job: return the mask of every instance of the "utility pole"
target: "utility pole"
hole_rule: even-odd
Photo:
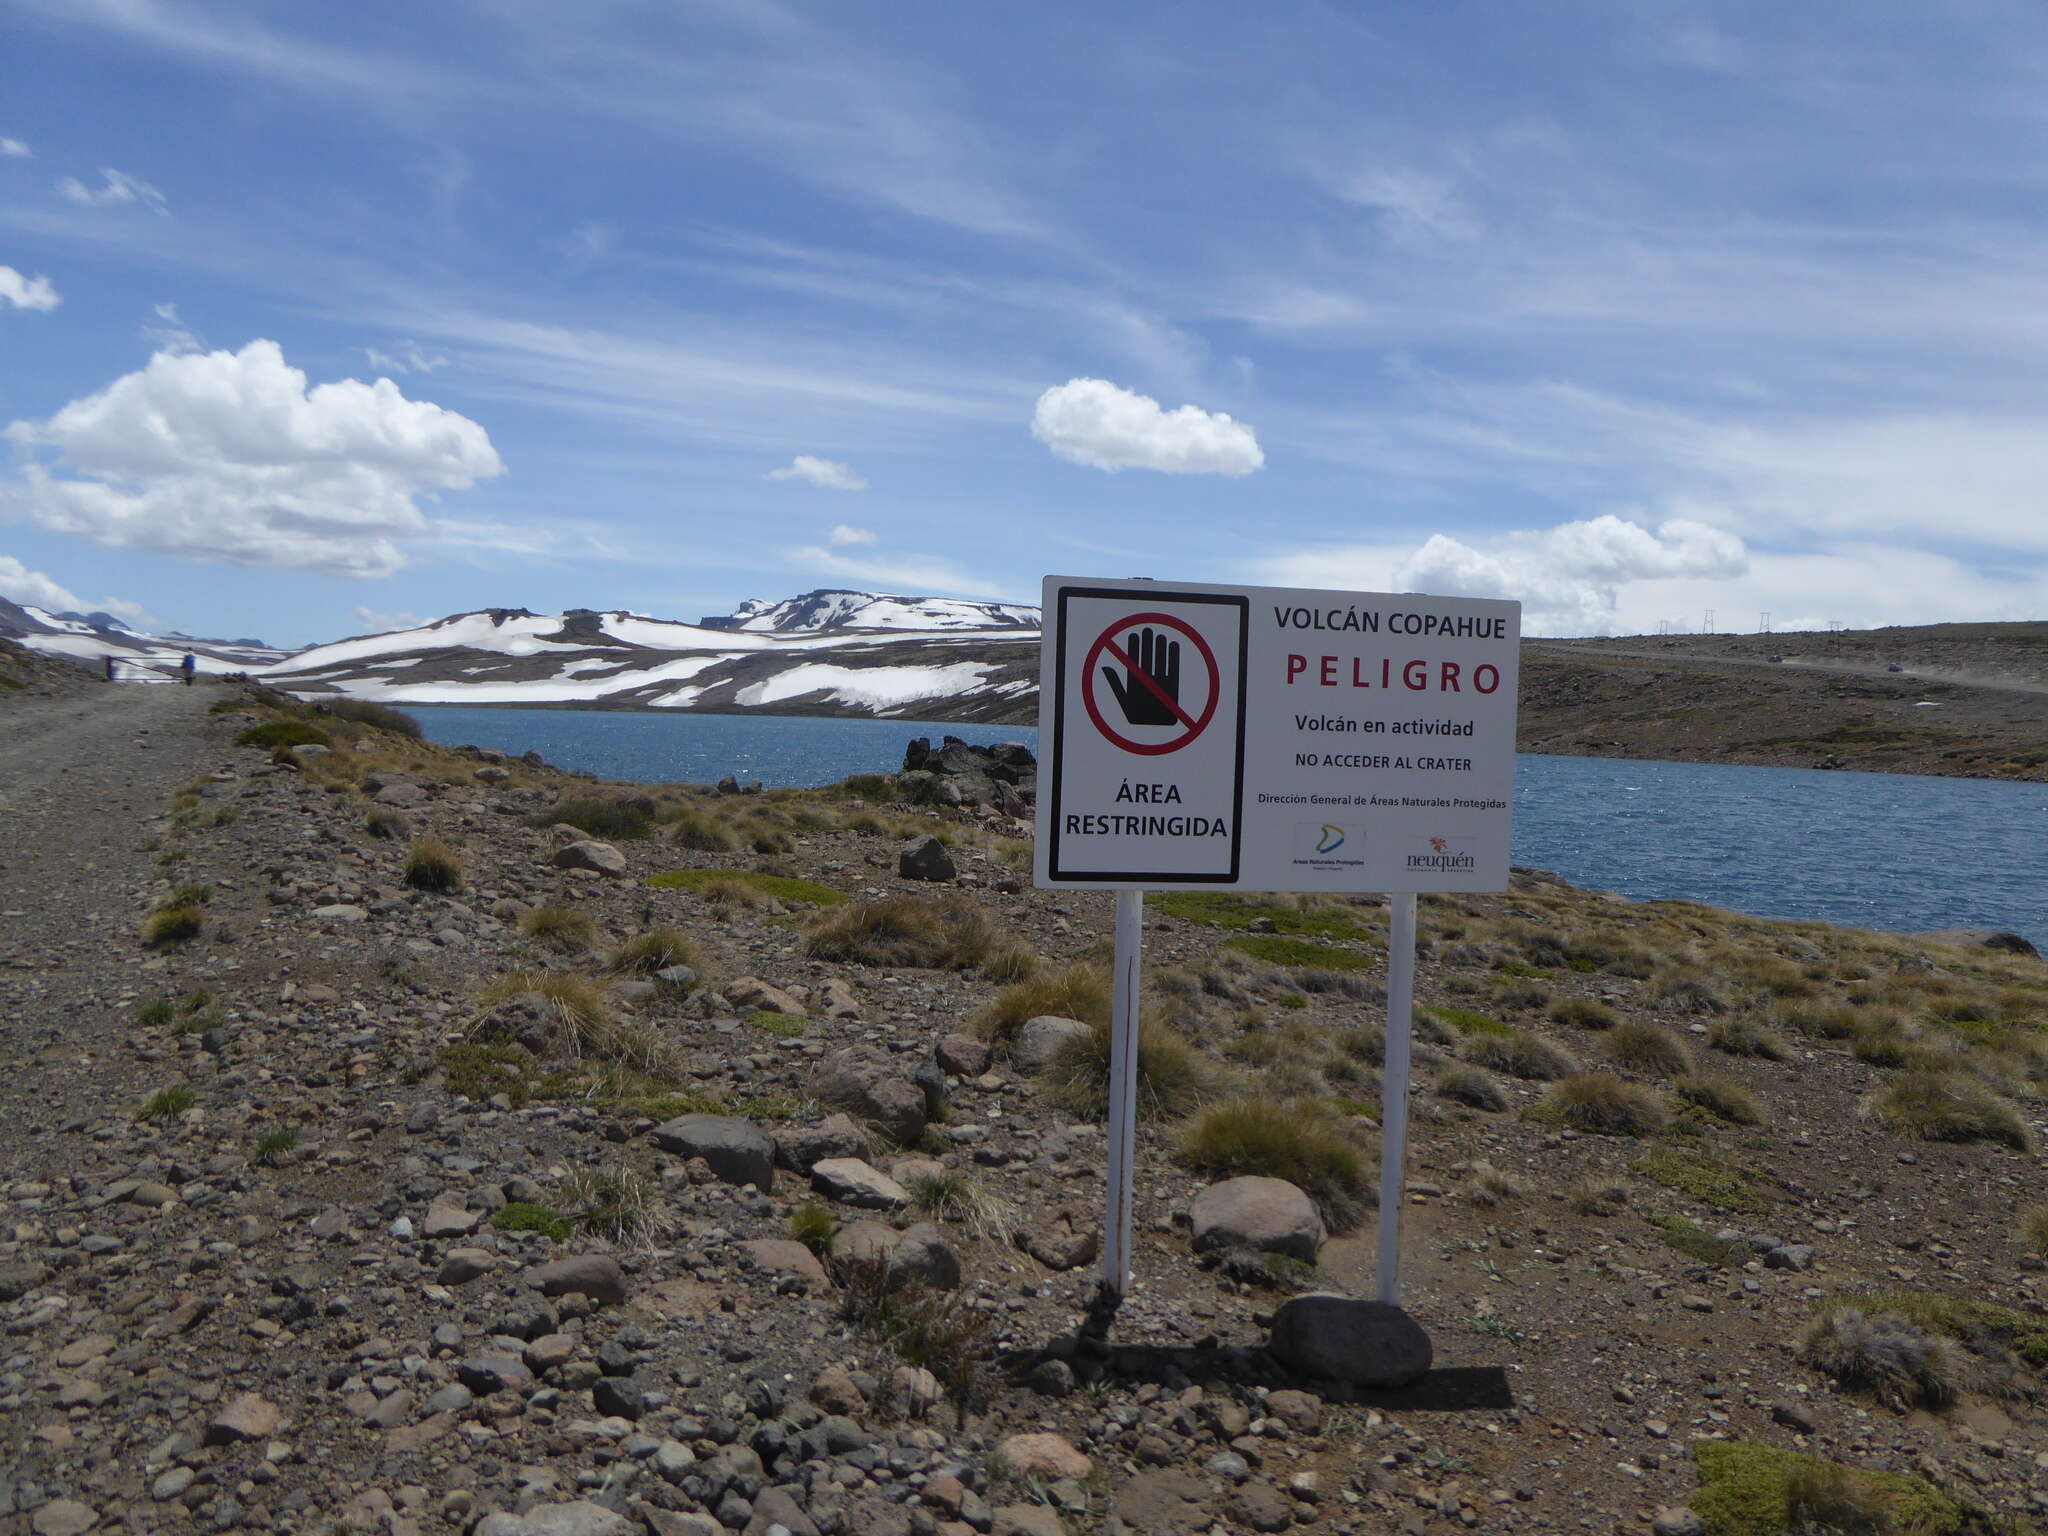
[[[1711,608],[1704,610],[1703,624],[1701,634],[1709,634],[1714,632],[1715,610]]]
[[[1760,612],[1758,634],[1771,634],[1771,612]]]

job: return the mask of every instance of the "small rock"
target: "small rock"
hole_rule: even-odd
[[[625,1517],[601,1505],[581,1500],[567,1503],[536,1505],[524,1515],[499,1513],[488,1516],[474,1528],[472,1536],[640,1536],[635,1525]]]
[[[950,882],[957,877],[957,868],[946,846],[933,836],[923,836],[910,841],[901,848],[898,855],[898,873],[904,879],[927,882]]]
[[[46,1503],[36,1510],[30,1524],[36,1536],[82,1536],[98,1524],[98,1513],[91,1508],[77,1501],[68,1499],[57,1499]]]
[[[832,1365],[817,1373],[808,1390],[808,1398],[828,1414],[856,1417],[866,1411],[866,1398],[850,1374],[842,1366]]]
[[[732,1117],[694,1114],[676,1117],[654,1128],[649,1137],[657,1147],[683,1158],[702,1158],[723,1183],[754,1186],[765,1194],[772,1186],[776,1144],[751,1121]]]
[[[1239,1249],[1278,1253],[1312,1264],[1328,1234],[1314,1204],[1300,1188],[1283,1179],[1246,1175],[1212,1185],[1196,1197],[1189,1209],[1196,1252]]]
[[[284,1422],[282,1412],[278,1407],[254,1392],[243,1392],[217,1413],[207,1426],[204,1440],[209,1446],[245,1441],[268,1440],[278,1437]]]
[[[1651,1528],[1654,1536],[1704,1536],[1706,1526],[1703,1518],[1687,1506],[1661,1508],[1653,1518]]]
[[[829,1277],[824,1267],[813,1252],[802,1244],[790,1239],[752,1239],[739,1245],[756,1267],[770,1274],[787,1274],[801,1276],[813,1291],[829,1289]]]
[[[439,1200],[432,1203],[420,1227],[421,1235],[430,1240],[466,1236],[476,1231],[482,1220],[482,1213],[469,1210],[453,1201]]]
[[[935,1048],[935,1058],[945,1071],[962,1078],[975,1078],[988,1071],[992,1052],[985,1042],[974,1037],[955,1033],[942,1037]]]
[[[437,1273],[437,1282],[445,1286],[458,1287],[469,1283],[487,1274],[497,1266],[496,1256],[487,1249],[464,1247],[450,1250],[445,1256]]]
[[[1057,1016],[1041,1015],[1026,1021],[1013,1038],[1010,1051],[1011,1061],[1020,1070],[1033,1073],[1041,1072],[1051,1065],[1064,1045],[1072,1041],[1084,1040],[1092,1034],[1091,1027],[1080,1021]]]
[[[811,1169],[812,1187],[831,1200],[858,1208],[888,1210],[901,1209],[910,1203],[909,1192],[894,1179],[861,1160],[850,1158],[831,1158],[818,1161]]]
[[[533,1266],[526,1271],[527,1281],[547,1297],[579,1292],[602,1304],[619,1305],[626,1300],[628,1288],[624,1275],[616,1261],[602,1255],[576,1255]]]
[[[1042,1432],[1012,1435],[1002,1440],[997,1451],[998,1460],[1016,1476],[1026,1478],[1036,1477],[1049,1482],[1062,1478],[1086,1479],[1094,1469],[1091,1459],[1058,1434]]]

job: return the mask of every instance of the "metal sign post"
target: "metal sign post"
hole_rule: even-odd
[[[1102,1283],[1117,1298],[1127,1293],[1130,1284],[1133,1213],[1139,1020],[1142,992],[1143,892],[1121,889],[1116,895],[1111,1065],[1108,1108],[1108,1167]]]
[[[1380,1300],[1398,1303],[1415,972],[1416,892],[1504,890],[1508,882],[1520,605],[1475,598],[1045,578],[1035,883],[1042,888],[1115,890],[1115,947],[1103,1267],[1093,1327],[1103,1329],[1131,1284],[1144,890],[1391,894],[1377,1290]]]
[[[1413,893],[1399,893],[1391,899],[1381,1129],[1381,1158],[1376,1282],[1377,1299],[1392,1306],[1399,1303],[1400,1217],[1404,1188],[1411,1063],[1413,989],[1416,958],[1417,896]]]

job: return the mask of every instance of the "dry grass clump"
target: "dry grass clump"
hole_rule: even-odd
[[[404,816],[395,811],[383,808],[372,808],[365,817],[365,830],[373,837],[383,840],[395,841],[405,837],[410,829],[409,824]]]
[[[1589,1072],[1568,1076],[1550,1084],[1542,1106],[1564,1124],[1583,1132],[1637,1137],[1653,1133],[1668,1123],[1669,1113],[1659,1098],[1645,1089],[1605,1073]]]
[[[1729,1000],[1710,975],[1694,968],[1682,966],[1660,969],[1643,990],[1643,998],[1654,1005],[1682,1014],[1718,1016],[1729,1012]]]
[[[197,937],[204,930],[205,914],[199,902],[170,901],[159,906],[145,918],[140,932],[143,942],[153,948],[169,948],[184,944]]]
[[[1780,1036],[1753,1018],[1742,1016],[1730,1016],[1715,1021],[1709,1028],[1707,1040],[1710,1047],[1729,1055],[1774,1061],[1786,1061],[1791,1054],[1789,1046]]]
[[[597,983],[586,977],[537,971],[519,971],[500,978],[479,995],[479,1011],[468,1032],[472,1041],[499,1038],[507,1031],[497,1014],[515,1003],[531,1006],[543,1035],[536,1055],[597,1062],[619,1069],[635,1081],[620,1088],[673,1081],[681,1075],[673,1047],[654,1030],[615,1018]]]
[[[1595,1177],[1580,1181],[1567,1192],[1567,1202],[1581,1214],[1596,1216],[1611,1216],[1619,1214],[1629,1203],[1628,1186],[1622,1181]]]
[[[673,927],[657,927],[645,931],[613,949],[606,958],[606,969],[613,974],[651,975],[676,966],[688,967],[704,979],[712,973],[712,964],[700,945]]]
[[[1105,968],[1088,964],[1075,964],[1007,986],[970,1020],[969,1028],[976,1034],[999,1045],[1006,1045],[1021,1026],[1032,1018],[1047,1015],[1076,1019],[1094,1025],[1107,1026],[1113,999],[1112,979]]]
[[[423,728],[415,718],[391,707],[373,701],[341,697],[323,699],[316,708],[321,714],[386,731],[415,740],[424,738]]]
[[[1434,1089],[1435,1095],[1484,1111],[1497,1113],[1508,1109],[1509,1102],[1505,1092],[1489,1073],[1476,1066],[1450,1067],[1436,1078]]]
[[[1620,1021],[1619,1016],[1613,1009],[1602,1003],[1587,999],[1570,998],[1558,1002],[1549,1009],[1548,1016],[1553,1022],[1563,1025],[1598,1030],[1613,1029]]]
[[[1872,1315],[1855,1308],[1843,1308],[1819,1319],[1807,1329],[1799,1344],[1800,1358],[1851,1391],[1866,1392],[1893,1407],[1941,1406],[1954,1400],[1965,1372],[1953,1346],[1889,1312]]]
[[[563,1181],[557,1198],[573,1225],[621,1243],[653,1243],[668,1232],[674,1224],[662,1198],[659,1182],[630,1164],[614,1163],[601,1168],[573,1170]]]
[[[1891,1069],[1931,1065],[1933,1055],[1904,1029],[1894,1022],[1866,1024],[1849,1037],[1850,1052],[1856,1059],[1877,1067]]]
[[[1674,1084],[1674,1092],[1680,1100],[1703,1110],[1726,1123],[1745,1126],[1761,1126],[1766,1118],[1759,1102],[1747,1089],[1729,1079],[1695,1073],[1680,1079]]]
[[[636,839],[645,837],[653,820],[655,808],[651,798],[637,795],[612,797],[592,795],[568,797],[528,818],[530,824],[539,827],[570,825],[593,837],[608,839]]]
[[[1602,1042],[1602,1049],[1609,1059],[1617,1065],[1649,1075],[1670,1078],[1682,1076],[1692,1071],[1691,1055],[1683,1042],[1669,1031],[1658,1026],[1640,1022],[1628,1022],[1607,1033]]]
[[[452,892],[460,889],[463,882],[463,867],[460,857],[452,848],[436,836],[424,835],[414,840],[407,852],[402,871],[403,882],[416,889],[434,892]]]
[[[1476,1034],[1467,1037],[1460,1046],[1460,1054],[1467,1062],[1525,1080],[1546,1081],[1564,1076],[1577,1070],[1577,1064],[1570,1054],[1543,1038],[1520,1031],[1512,1031],[1504,1035]]]
[[[722,853],[736,852],[744,846],[742,837],[730,823],[716,814],[704,809],[683,807],[674,815],[668,826],[667,835],[678,846],[692,851]]]
[[[1484,1209],[1489,1209],[1502,1203],[1523,1197],[1528,1192],[1524,1182],[1481,1159],[1472,1163],[1468,1174],[1467,1197],[1474,1206]]]
[[[1001,932],[980,906],[962,895],[931,898],[900,896],[836,908],[815,920],[802,942],[803,953],[814,958],[892,968],[977,969],[997,980],[1017,980],[1030,974],[1036,963],[1029,949]]]
[[[1180,1118],[1227,1090],[1229,1083],[1222,1070],[1169,1026],[1148,1017],[1141,1019],[1137,1045],[1137,1113],[1147,1119]],[[1107,1021],[1091,1025],[1089,1033],[1063,1043],[1044,1073],[1050,1092],[1074,1112],[1098,1118],[1106,1113],[1110,1080],[1112,1028]]]
[[[520,934],[539,946],[564,955],[578,954],[588,951],[596,942],[598,931],[595,921],[587,912],[573,907],[553,905],[534,908],[522,914],[518,923]]]
[[[810,1201],[790,1213],[787,1230],[790,1239],[800,1243],[822,1259],[828,1255],[837,1229],[836,1217],[830,1206],[818,1201]]]
[[[948,1170],[914,1177],[905,1186],[915,1209],[937,1220],[958,1222],[977,1240],[1008,1245],[1016,1228],[1020,1213],[1015,1203],[965,1174]]]
[[[1951,1074],[1922,1071],[1903,1076],[1879,1090],[1864,1102],[1865,1113],[1896,1135],[1924,1141],[1961,1142],[1988,1141],[2024,1151],[2031,1145],[2031,1136],[2021,1115],[2010,1103],[1970,1079]]]
[[[1321,1100],[1286,1100],[1260,1097],[1211,1106],[1189,1123],[1179,1135],[1179,1153],[1189,1166],[1218,1178],[1254,1175],[1285,1179],[1303,1190],[1315,1202],[1332,1232],[1347,1230],[1371,1203],[1368,1165],[1327,1105]]]
[[[2035,1204],[2024,1208],[2019,1214],[2016,1225],[2018,1237],[2025,1250],[2038,1256],[2048,1257],[2048,1204]]]

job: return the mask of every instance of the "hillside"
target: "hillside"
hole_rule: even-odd
[[[2048,1208],[2041,1205],[2048,968],[1964,936],[1906,938],[1597,896],[1525,870],[1507,894],[1424,900],[1405,1303],[1432,1343],[1429,1362],[1325,1330],[1283,1347],[1273,1330],[1305,1290],[1369,1296],[1387,909],[1376,899],[1152,898],[1134,1292],[1104,1340],[1082,1333],[1101,1221],[1105,895],[1028,888],[1025,822],[900,804],[906,781],[755,795],[600,784],[207,689],[95,690],[98,712],[0,695],[0,840],[37,901],[0,928],[0,1109],[11,1129],[0,1303],[12,1339],[0,1449],[42,1532],[130,1528],[705,1536],[782,1527],[829,1536],[1193,1536],[1204,1531],[1789,1536],[1797,1509],[1833,1509],[1837,1529],[2015,1536],[2048,1520]],[[901,877],[898,848],[928,833],[946,838],[957,873],[938,886]]]

